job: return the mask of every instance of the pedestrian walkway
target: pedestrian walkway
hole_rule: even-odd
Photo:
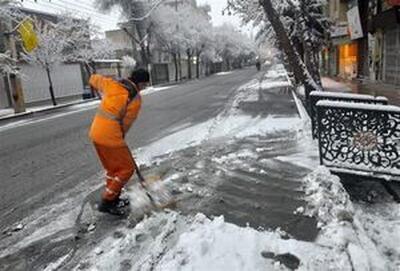
[[[77,99],[70,100],[63,102],[60,103],[55,106],[50,103],[43,103],[39,105],[28,105],[26,108],[25,112],[17,113],[15,113],[13,108],[0,109],[0,121],[12,118],[25,116],[40,112],[41,112],[58,109],[74,105],[95,102],[93,101],[97,101],[97,99],[90,99],[84,100],[76,98]]]
[[[305,134],[298,134],[304,124],[300,118],[291,92],[284,87],[277,86],[281,81],[270,81],[261,84],[257,82],[251,83],[244,87],[228,110],[223,112],[211,126],[211,131],[201,131],[193,127],[187,129],[202,134],[209,134],[208,140],[197,147],[188,148],[170,155],[164,160],[142,171],[146,175],[160,175],[164,179],[171,179],[171,185],[178,200],[178,210],[185,214],[191,215],[201,212],[209,216],[224,215],[226,221],[242,226],[249,225],[254,228],[273,229],[279,228],[284,233],[298,240],[313,241],[318,233],[316,219],[295,211],[306,206],[305,195],[302,190],[303,178],[313,170],[318,164],[317,150],[310,146],[312,140]],[[161,146],[185,140],[185,131],[181,131],[158,143]],[[217,135],[223,135],[223,145],[219,137],[213,138]],[[143,153],[152,153],[151,147]],[[138,157],[144,157],[142,153],[137,153]]]
[[[323,86],[326,91],[341,92],[347,92],[359,94],[365,94],[375,96],[383,96],[388,98],[389,104],[400,106],[400,86],[386,84],[379,82],[363,81],[365,82],[355,81],[344,81],[337,78],[323,77],[322,82]]]

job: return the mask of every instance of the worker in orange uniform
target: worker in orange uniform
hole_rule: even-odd
[[[95,74],[90,77],[89,83],[95,90],[101,94],[102,100],[92,123],[89,135],[93,142],[99,158],[106,172],[106,186],[102,194],[102,199],[98,207],[99,212],[105,212],[116,215],[125,215],[124,207],[129,204],[129,200],[120,198],[122,188],[129,180],[135,171],[135,168],[132,155],[124,139],[126,134],[138,115],[141,107],[141,98],[140,91],[144,89],[149,83],[149,73],[143,69],[139,69],[132,72],[128,78],[124,79],[116,79]]]

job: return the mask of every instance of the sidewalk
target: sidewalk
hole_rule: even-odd
[[[92,99],[88,99],[84,100],[82,99],[78,99],[62,103],[60,103],[55,106],[52,105],[47,103],[42,105],[36,105],[30,106],[28,105],[25,112],[18,113],[14,114],[14,108],[0,109],[0,122],[3,121],[26,116],[32,115],[36,113],[44,112],[63,108],[75,105],[83,104],[96,103],[100,100],[96,98]]]
[[[32,115],[36,113],[50,111],[81,104],[90,104],[99,102],[99,98],[87,99],[83,100],[82,98],[77,98],[73,99],[63,100],[62,102],[60,98],[59,105],[53,106],[50,100],[39,105],[28,105],[25,112],[15,114],[13,108],[0,109],[0,121],[10,120],[16,118]],[[143,91],[142,95],[147,95],[170,88],[175,86],[177,84],[171,83],[167,84],[152,86]]]
[[[323,77],[322,82],[323,86],[326,91],[339,92],[349,92],[359,94],[365,94],[375,96],[383,96],[388,98],[389,104],[400,106],[400,86],[386,84],[378,82],[364,81],[366,82],[352,81],[345,81],[338,78]]]
[[[146,198],[133,181],[125,190],[131,200],[132,212],[127,220],[112,220],[95,212],[93,203],[101,188],[97,174],[64,195],[55,195],[47,205],[9,231],[0,242],[0,261],[11,270],[17,266],[60,269],[108,270],[117,268],[129,270],[325,270],[397,270],[400,265],[400,250],[398,246],[400,227],[400,209],[391,202],[375,206],[353,203],[340,181],[325,168],[318,167],[318,148],[311,138],[309,125],[299,115],[305,108],[296,108],[295,98],[288,87],[288,82],[276,71],[269,73],[263,82],[255,79],[238,89],[218,115],[201,123],[188,125],[148,145],[134,151],[145,176],[159,176],[177,199],[177,209],[153,213],[143,218],[136,213]]]

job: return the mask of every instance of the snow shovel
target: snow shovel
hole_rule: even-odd
[[[133,162],[136,169],[136,173],[139,179],[140,186],[142,187],[153,206],[159,209],[172,208],[176,206],[176,201],[170,192],[166,188],[162,182],[161,178],[150,178],[147,182],[141,173],[134,159],[133,158]]]

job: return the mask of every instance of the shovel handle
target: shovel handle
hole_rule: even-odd
[[[139,169],[139,168],[136,162],[135,161],[135,160],[132,156],[133,165],[134,163],[136,173],[142,186],[145,186],[145,180]]]

